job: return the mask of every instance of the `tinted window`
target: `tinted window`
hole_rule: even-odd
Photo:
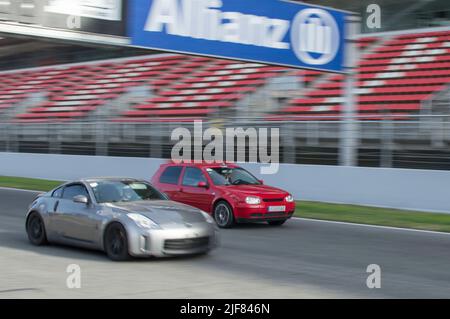
[[[198,183],[202,181],[203,182],[208,182],[200,169],[191,167],[187,167],[184,174],[182,184],[185,186],[198,186]]]
[[[88,197],[88,193],[85,187],[84,186],[79,184],[75,184],[75,185],[66,186],[64,189],[63,196],[64,199],[73,199],[74,196],[81,195]]]
[[[213,168],[213,170],[223,176],[228,182],[229,183],[235,185],[261,185],[260,181],[249,172],[242,168],[235,168],[222,167],[218,168]]]
[[[98,203],[123,202],[128,202],[148,200],[166,200],[166,197],[149,184],[137,181],[102,181],[96,182],[89,183]]]
[[[214,185],[219,185],[217,186],[224,185],[230,185],[229,181],[222,175],[217,172],[213,169],[211,168],[207,168],[206,170]]]
[[[162,174],[159,181],[162,183],[173,184],[178,184],[179,177],[181,173],[182,169],[182,167],[180,166],[170,166],[169,168],[168,166]]]
[[[50,196],[60,198],[62,194],[63,188],[61,187],[53,191],[52,195]]]

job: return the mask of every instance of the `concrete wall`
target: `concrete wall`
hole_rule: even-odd
[[[0,152],[0,175],[38,178],[60,180],[69,180],[87,177],[112,176],[121,176],[150,179],[161,163],[166,161],[159,159],[124,157],[92,156],[63,155],[47,154],[7,153]]]
[[[291,192],[296,199],[368,205],[450,213],[450,171],[415,170],[405,169],[370,168],[312,165],[281,164],[278,173],[274,175],[260,175],[260,165],[251,163],[242,164],[257,176],[263,179],[267,184],[283,188]],[[149,179],[164,160],[160,159],[62,155],[11,153],[0,153],[0,175],[29,177],[62,180],[69,180],[83,177],[102,176],[125,176]]]

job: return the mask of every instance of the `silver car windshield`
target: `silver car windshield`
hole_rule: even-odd
[[[89,182],[90,186],[98,203],[127,202],[147,200],[167,200],[166,196],[147,183],[134,181],[100,181],[96,182]]]

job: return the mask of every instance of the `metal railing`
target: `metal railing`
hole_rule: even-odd
[[[194,134],[194,122],[173,122],[169,123],[156,121],[149,123],[118,123],[105,118],[99,121],[34,124],[0,123],[0,152],[15,152],[118,156],[170,158],[173,145],[179,141],[171,139],[173,130],[180,127],[186,128]],[[356,161],[359,166],[416,168],[429,169],[450,169],[450,115],[411,115],[409,121],[386,115],[383,119],[371,119],[366,117],[362,121],[359,116],[353,119],[356,124],[354,133],[358,138],[355,146]],[[258,118],[243,117],[218,119],[202,122],[202,130],[212,127],[224,130],[228,128],[279,128],[280,162],[292,163],[339,165],[339,158],[345,144],[341,139],[347,135],[341,131],[348,127],[343,120],[323,120],[319,117],[303,116],[301,121],[286,117],[279,121],[269,121]],[[210,140],[203,140],[203,145],[209,144]]]

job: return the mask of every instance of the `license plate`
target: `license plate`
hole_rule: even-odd
[[[284,212],[286,208],[284,207],[286,206],[269,206],[268,209],[269,212]]]

